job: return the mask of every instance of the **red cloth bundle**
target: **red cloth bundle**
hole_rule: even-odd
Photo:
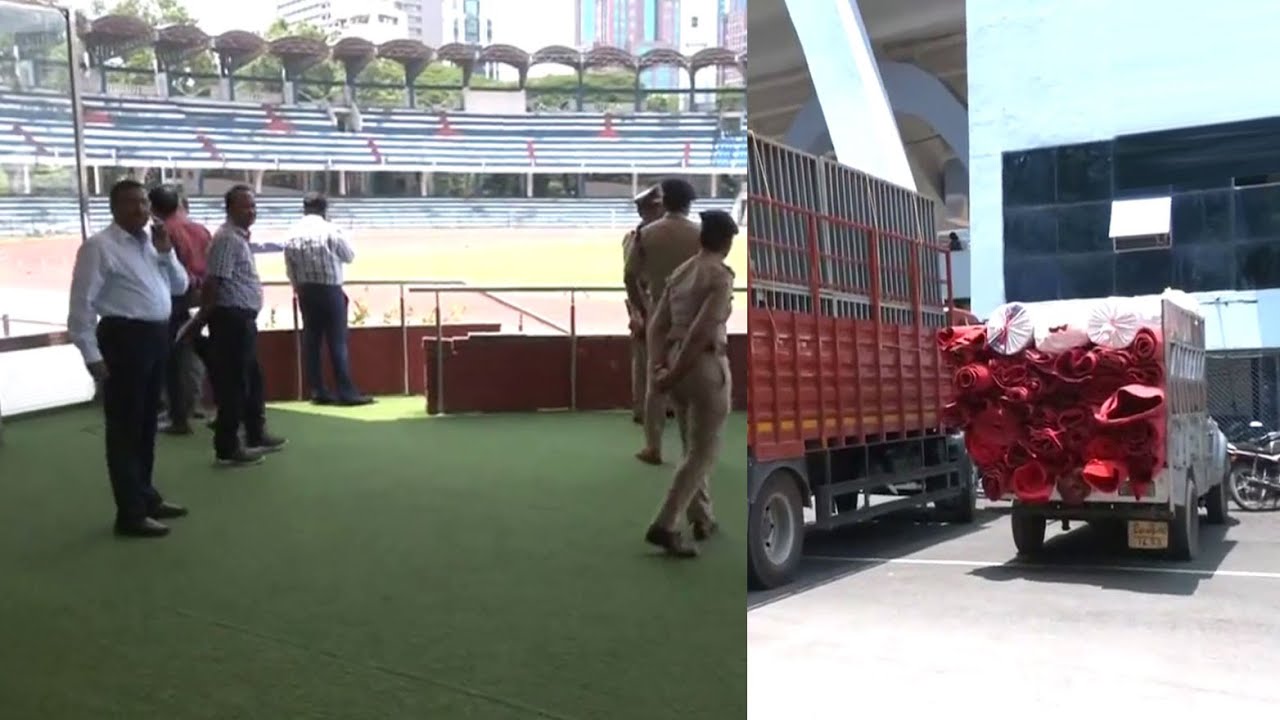
[[[969,396],[975,396],[985,394],[994,386],[993,374],[988,367],[979,363],[969,363],[959,368],[952,379],[958,393]]]
[[[1137,331],[1129,350],[1136,364],[1145,364],[1157,362],[1161,344],[1156,332],[1148,328],[1142,328]]]
[[[1013,491],[1020,501],[1028,503],[1041,503],[1048,502],[1052,497],[1056,484],[1043,464],[1036,461],[1031,461],[1017,467],[1012,473],[1011,482]]]
[[[949,328],[945,328],[938,333],[938,340],[939,348],[945,353],[965,362],[969,362],[976,358],[986,347],[986,328],[982,325]]]
[[[1098,492],[1108,494],[1117,492],[1129,474],[1127,466],[1122,462],[1116,460],[1096,458],[1085,463],[1082,474],[1082,479],[1089,487]]]
[[[1161,388],[1142,385],[1131,384],[1120,387],[1103,403],[1094,414],[1095,419],[1100,425],[1111,426],[1135,423],[1162,415],[1165,401],[1164,392]]]
[[[966,447],[981,476],[984,494],[991,499],[1015,496],[1024,503],[1042,503],[1057,498],[1066,503],[1080,503],[1092,495],[1128,492],[1140,498],[1151,492],[1154,481],[1164,467],[1165,372],[1159,333],[1143,328],[1128,348],[1120,350],[1089,344],[1055,355],[1029,348],[1012,355],[1001,355],[986,346],[986,330],[978,325],[942,331],[937,339],[954,370],[955,401],[944,407],[944,422],[964,430]]]
[[[1074,348],[1069,351],[1058,356],[1053,367],[1053,373],[1064,382],[1074,384],[1085,382],[1093,376],[1097,365],[1097,356],[1084,348]]]

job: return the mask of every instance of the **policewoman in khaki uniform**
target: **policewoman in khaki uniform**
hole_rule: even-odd
[[[633,415],[633,421],[639,424],[643,422],[649,367],[647,358],[643,308],[636,307],[629,298],[626,302],[629,319],[629,326],[631,338],[631,384]],[[650,223],[660,218],[664,212],[661,202],[660,188],[655,185],[638,194],[634,199],[635,206],[640,219],[638,226],[627,233],[623,240],[624,280],[625,284],[625,264],[639,235],[640,230]],[[642,282],[641,292],[646,292]]]
[[[699,224],[688,216],[696,195],[694,188],[685,179],[665,179],[660,186],[664,213],[662,217],[642,228],[627,257],[624,274],[629,299],[634,307],[640,307],[648,326],[672,272],[683,263],[700,252]],[[650,371],[643,416],[646,446],[635,456],[643,462],[656,465],[662,464],[662,438],[666,422],[667,394],[654,387],[652,372]],[[651,361],[659,360],[651,354]]]
[[[739,228],[725,211],[709,211],[701,213],[700,252],[674,270],[651,318],[647,334],[649,357],[665,359],[655,370],[650,385],[658,392],[671,394],[685,447],[684,459],[676,471],[668,493],[644,539],[678,557],[695,557],[698,549],[677,528],[682,516],[687,517],[696,540],[706,540],[717,531],[707,480],[718,458],[723,427],[731,408],[732,383],[727,354],[727,321],[731,313],[734,273],[724,262]]]

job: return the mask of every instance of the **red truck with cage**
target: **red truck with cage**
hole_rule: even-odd
[[[957,433],[944,425],[942,409],[951,400],[951,376],[935,340],[938,330],[953,322],[948,244],[936,238],[934,203],[925,197],[848,167],[749,133],[749,189],[747,220],[749,248],[748,491],[748,576],[753,588],[770,588],[789,583],[800,560],[806,529],[827,530],[905,510],[931,507],[950,521],[971,522],[976,501],[972,469]],[[804,508],[812,508],[812,521],[806,521]]]

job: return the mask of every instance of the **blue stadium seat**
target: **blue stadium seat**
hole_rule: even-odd
[[[331,198],[331,216],[334,221],[353,228],[415,228],[424,230],[454,228],[547,228],[570,227],[626,228],[636,221],[630,201],[615,199],[518,199],[406,198]],[[0,196],[0,235],[74,234],[79,232],[78,204],[70,197]],[[300,197],[261,196],[258,200],[259,213],[258,227],[265,229],[282,229],[299,216],[302,206]],[[221,198],[200,197],[191,199],[192,216],[212,228],[221,222],[224,216]],[[90,201],[91,232],[110,221],[106,198],[96,197]],[[706,200],[697,202],[695,209],[731,209],[732,200]]]
[[[744,172],[746,164],[745,138],[721,136],[715,115],[634,114],[614,117],[582,113],[501,116],[464,113],[446,116],[411,110],[366,111],[360,132],[339,131],[325,109],[297,107],[277,108],[196,100],[159,100],[89,97],[85,99],[86,153],[92,163],[164,165],[184,167],[245,167],[277,162],[288,169],[456,169],[519,172],[534,165],[544,170],[619,172],[630,170],[670,171],[675,168]],[[44,95],[0,93],[0,162],[19,163],[35,157],[72,157],[74,147],[70,104],[63,98]]]

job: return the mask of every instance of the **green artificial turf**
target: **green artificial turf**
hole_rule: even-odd
[[[420,399],[393,399],[369,408],[319,411],[290,404],[271,410],[272,428],[290,439],[288,450],[255,469],[214,469],[208,435],[160,439],[157,479],[163,493],[193,510],[163,541],[119,541],[110,534],[112,511],[102,458],[101,421],[93,408],[6,422],[0,476],[0,717],[24,720],[135,718],[410,720],[470,718],[733,718],[746,714],[744,531],[745,422],[735,415],[713,488],[724,530],[692,563],[664,559],[641,542],[642,533],[667,485],[671,469],[646,467],[631,459],[640,435],[626,414],[546,414],[432,419],[423,416]],[[679,453],[672,428],[667,454]]]

